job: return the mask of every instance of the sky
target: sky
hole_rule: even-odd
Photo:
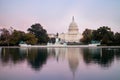
[[[80,33],[82,33],[86,28],[91,29],[96,29],[102,26],[106,26],[110,27],[112,31],[116,32],[120,32],[120,0],[0,0],[0,28],[6,28],[13,27],[14,29],[21,30],[26,32],[27,30],[32,24],[39,23],[43,26],[43,28],[47,30],[48,33],[66,33],[68,30],[69,24],[70,24],[72,20],[72,16],[76,17],[75,18],[75,22],[77,23]]]

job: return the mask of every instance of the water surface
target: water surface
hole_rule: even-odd
[[[120,71],[120,48],[0,48],[0,80],[120,80],[120,75],[119,77]]]

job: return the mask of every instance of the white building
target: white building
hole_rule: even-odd
[[[54,34],[48,34],[48,37],[51,38],[55,38],[57,36]]]
[[[75,42],[79,43],[81,38],[82,38],[82,36],[79,32],[79,31],[78,27],[74,20],[74,16],[72,19],[72,21],[69,26],[68,32],[66,33],[59,34],[58,39],[59,37],[62,41],[69,42]]]

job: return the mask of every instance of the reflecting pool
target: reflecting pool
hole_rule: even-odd
[[[120,80],[120,48],[0,48],[0,80]]]

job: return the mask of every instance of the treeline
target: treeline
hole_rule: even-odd
[[[27,29],[28,33],[26,33],[22,31],[10,29],[9,30],[5,28],[1,29],[0,30],[0,46],[14,46],[19,45],[20,42],[25,42],[25,43],[34,45],[35,44],[46,44],[47,43],[49,38],[48,37],[47,31],[44,29],[43,28],[39,23],[35,23],[37,24],[33,24],[29,29],[28,27],[28,31]]]
[[[15,46],[19,45],[20,42],[25,42],[25,43],[34,45],[37,44],[47,44],[47,42],[51,40],[49,38],[47,32],[39,23],[35,23],[37,24],[33,24],[30,28],[27,29],[28,32],[26,33],[22,31],[10,29],[9,30],[5,28],[1,29],[0,30],[0,46]],[[120,33],[116,32],[115,34],[113,31],[110,30],[112,29],[107,26],[102,26],[104,27],[99,27],[97,30],[85,29],[85,31],[83,31],[82,36],[83,34],[83,38],[79,41],[85,44],[88,44],[92,42],[92,41],[96,41],[101,43],[101,45],[109,45],[107,46],[114,45],[120,45]]]
[[[107,26],[104,26],[97,29],[98,30],[84,29],[86,30],[82,33],[83,37],[80,41],[86,44],[88,44],[92,42],[92,41],[96,41],[101,42],[101,45],[109,45],[107,46],[114,45],[120,45],[120,33],[116,32],[115,34],[113,31],[110,30],[112,29]]]

